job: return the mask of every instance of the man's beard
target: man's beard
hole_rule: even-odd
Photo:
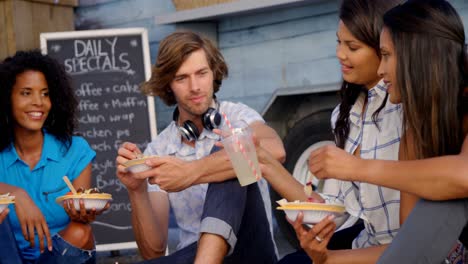
[[[193,116],[200,116],[204,114],[211,105],[213,100],[211,97],[206,103],[205,101],[202,105],[184,104],[178,106],[180,106],[188,113]]]

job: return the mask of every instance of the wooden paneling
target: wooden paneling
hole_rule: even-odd
[[[274,91],[279,88],[292,88],[338,82],[341,78],[339,65],[335,57],[336,29],[338,22],[338,10],[341,0],[324,0],[310,5],[247,15],[227,17],[218,21],[218,36],[219,46],[229,66],[230,76],[224,83],[218,98],[243,102],[259,111],[261,111]],[[150,42],[151,58],[153,63],[158,50],[159,41],[175,29],[174,25],[158,25],[153,22],[155,17],[176,11],[171,0],[83,0],[84,5],[77,8],[77,24],[81,29],[94,28],[125,27],[144,27],[148,29]],[[170,122],[172,111],[160,101],[156,101],[158,116],[158,128],[162,129]],[[468,29],[468,0],[450,0],[460,14],[465,24],[465,30]]]
[[[335,0],[330,0],[317,4],[317,3],[304,6],[281,9],[273,12],[265,12],[248,15],[238,16],[234,16],[221,20],[219,24],[219,29],[220,33],[231,31],[242,30],[249,28],[255,28],[267,25],[273,25],[288,21],[297,20],[312,17],[317,17],[324,14],[337,12],[339,5],[339,1]]]
[[[93,6],[78,7],[75,14],[76,18],[75,24],[78,29],[94,29],[115,27],[117,24],[124,28],[127,23],[131,23],[135,21],[150,18],[154,19],[157,15],[175,11],[173,3],[169,0],[123,0],[125,1],[106,2],[106,3]]]
[[[40,48],[40,40],[39,42],[40,33],[47,32],[67,31],[74,30],[74,21],[73,6],[77,6],[77,0],[58,1],[56,5],[53,0],[0,0],[0,36],[0,56],[2,59],[7,56],[13,54],[18,50],[26,50]]]
[[[338,62],[335,57],[336,29],[338,22],[338,1],[329,1],[300,9],[275,11],[267,14],[258,14],[255,21],[255,16],[235,17],[222,20],[219,27],[219,41],[222,52],[230,68],[230,76],[223,84],[219,98],[228,98],[235,101],[249,102],[251,106],[257,110],[261,111],[274,91],[280,88],[286,88],[309,87],[315,85],[337,82],[341,79]],[[252,100],[255,96],[259,100]]]
[[[0,1],[0,55],[0,59],[2,59],[13,53],[15,50],[15,37],[13,28],[12,5],[11,1]]]
[[[78,0],[30,0],[28,1],[35,2],[49,4],[54,5],[69,6],[74,7],[78,6]]]
[[[227,3],[235,1],[239,1],[237,0],[199,0],[195,1],[191,0],[172,0],[177,10],[178,11],[192,9],[204,7],[218,4]]]
[[[150,46],[151,61],[154,63],[158,49],[159,43],[166,36],[175,31],[176,25],[157,25],[155,22],[155,17],[161,14],[176,11],[171,0],[128,0],[124,1],[104,0],[85,0],[80,2],[80,6],[75,11],[75,27],[79,30],[113,28],[144,27],[148,30],[148,35]]]
[[[36,3],[18,0],[12,0],[14,21],[13,24],[13,29],[15,33],[16,45],[16,50],[27,50],[39,47],[39,42],[34,42],[34,36],[36,33],[33,29],[35,22],[33,19],[33,10],[32,6]]]

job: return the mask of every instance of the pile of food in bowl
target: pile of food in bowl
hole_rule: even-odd
[[[68,199],[73,199],[73,203],[76,210],[80,210],[80,205],[79,203],[80,199],[83,199],[85,208],[86,210],[90,210],[94,209],[96,210],[100,210],[104,208],[108,202],[112,200],[112,195],[107,193],[102,193],[99,189],[95,188],[86,189],[78,188],[77,190],[77,194],[73,194],[72,192],[69,192],[65,195],[61,196],[56,199],[56,202],[63,205],[64,202],[70,200]]]
[[[9,204],[14,204],[15,202],[15,196],[12,196],[8,193],[4,194],[1,194],[0,197],[0,213],[7,208]]]
[[[280,205],[277,209],[279,210],[283,210],[291,221],[295,221],[299,212],[303,212],[303,223],[308,224],[315,224],[319,222],[329,215],[333,215],[335,216],[334,220],[338,226],[342,224],[343,220],[343,216],[345,212],[345,207],[340,204],[321,203],[313,202],[305,202],[297,201],[289,202],[284,199],[276,202]]]
[[[139,158],[130,160],[124,163],[123,166],[127,168],[127,170],[133,173],[137,173],[149,170],[151,167],[145,164],[146,160],[157,157],[157,156],[152,155],[154,156],[143,156]]]

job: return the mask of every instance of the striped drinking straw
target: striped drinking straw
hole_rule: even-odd
[[[254,164],[250,158],[248,157],[245,149],[238,138],[236,138],[236,142],[243,156],[247,161],[252,171],[255,176],[257,181],[261,179],[261,177],[254,165]],[[234,135],[235,131],[225,113],[222,113],[223,119],[224,117],[225,122],[230,130],[232,136]]]

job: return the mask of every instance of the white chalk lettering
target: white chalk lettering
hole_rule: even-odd
[[[102,162],[98,162],[96,161],[92,163],[92,168],[94,171],[98,171],[96,172],[101,175],[105,175],[106,174],[108,170],[110,170],[114,171],[115,169],[115,163],[112,161],[108,159],[106,159],[106,160]]]
[[[128,80],[126,80],[125,84],[117,84],[112,86],[112,91],[115,93],[139,93],[139,86],[136,84],[131,85]]]
[[[99,114],[100,115],[92,115],[88,113],[84,113],[86,114],[81,114],[81,115],[78,119],[79,123],[84,124],[97,124],[103,122],[107,121],[106,120],[104,116]]]
[[[92,101],[88,100],[80,100],[78,105],[78,109],[81,111],[98,111],[99,109],[99,104],[97,103],[93,103]]]
[[[99,143],[90,144],[93,150],[101,152],[108,151],[112,150],[112,148],[109,144],[108,145],[106,141]]]
[[[122,137],[130,137],[130,133],[129,129],[125,129],[123,130],[117,129],[116,134],[117,139],[120,139]]]
[[[92,128],[83,132],[84,136],[88,138],[104,138],[109,137],[113,135],[112,131],[108,129],[97,129],[94,127],[92,127]]]
[[[121,202],[123,203],[111,203],[111,205],[109,209],[103,212],[103,214],[112,213],[110,212],[117,211],[126,211],[131,212],[131,203]]]
[[[135,107],[137,104],[138,99],[135,97],[128,97],[124,100],[119,99],[115,99],[111,100],[111,104],[113,108],[124,108]]]
[[[150,141],[146,140],[144,142],[138,143],[134,142],[141,151],[145,150]],[[114,149],[117,151],[120,147],[126,140],[122,140],[118,139],[114,141]]]
[[[129,113],[127,114],[113,115],[109,115],[109,121],[111,122],[128,121],[129,123],[133,123],[133,119],[135,118],[135,114],[133,113]]]
[[[88,96],[102,96],[103,89],[100,87],[93,87],[94,85],[93,83],[85,82],[81,84],[76,91],[76,95],[81,97]]]
[[[117,177],[114,177],[110,179],[104,179],[103,175],[97,175],[96,180],[97,188],[101,190],[112,187],[117,192],[119,192],[126,189],[125,185],[123,185]]]
[[[107,56],[108,54],[109,53],[103,51],[102,48],[101,40],[97,39],[86,40],[88,41],[80,40],[75,40],[74,43],[75,53],[75,57],[89,56]]]

